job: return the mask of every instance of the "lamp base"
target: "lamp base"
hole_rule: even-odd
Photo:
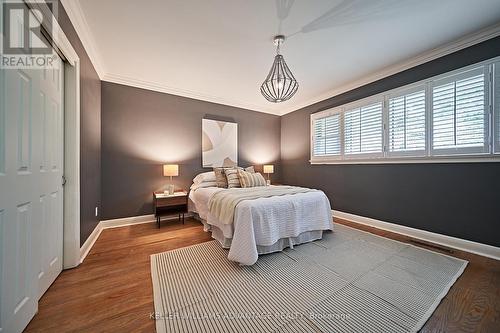
[[[165,194],[172,195],[174,194],[175,188],[173,184],[168,184],[165,191],[164,192]]]

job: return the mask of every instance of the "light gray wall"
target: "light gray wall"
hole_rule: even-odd
[[[282,179],[284,183],[323,189],[328,196],[334,209],[398,224],[480,242],[500,247],[500,206],[498,200],[500,189],[500,163],[403,164],[355,165],[312,165],[308,162],[310,154],[310,114],[376,94],[500,55],[500,37],[493,39],[375,82],[288,114],[281,118],[281,141]]]
[[[255,165],[259,168],[266,163],[277,164],[273,180],[279,180],[280,138],[280,117],[238,108],[106,82],[102,82],[102,149],[101,153],[102,173],[102,219],[108,219],[148,214],[152,213],[152,191],[164,189],[169,179],[162,176],[162,164],[167,163],[179,164],[180,177],[174,177],[174,183],[178,188],[189,189],[193,178],[198,173],[212,170],[202,168],[201,151],[201,127],[203,118],[232,121],[238,123],[238,164],[242,166]]]

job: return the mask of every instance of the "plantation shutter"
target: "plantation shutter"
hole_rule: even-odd
[[[449,153],[464,153],[484,150],[486,140],[485,135],[486,124],[485,119],[485,76],[481,69],[480,73],[476,70],[465,75],[461,75],[456,79],[441,84],[439,83],[433,87],[432,94],[433,150],[445,150]]]
[[[346,155],[367,154],[375,156],[376,155],[381,155],[383,151],[383,142],[382,138],[383,133],[382,120],[382,105],[381,101],[376,103],[345,111],[344,118],[344,131],[345,153]]]
[[[405,153],[405,155],[418,155],[418,151],[425,153],[426,143],[426,107],[425,88],[423,87],[415,92],[388,99],[388,144],[389,152],[395,154],[407,152],[415,152],[413,153]]]
[[[494,114],[494,145],[495,153],[500,153],[500,61],[494,64],[494,79],[495,85],[493,89],[494,93],[493,92]]]
[[[314,132],[313,136],[314,138],[314,147],[313,156],[340,156],[341,152],[340,132],[341,130],[340,126],[341,124],[340,118],[340,114],[336,114],[323,118],[314,120],[314,124],[313,128]]]

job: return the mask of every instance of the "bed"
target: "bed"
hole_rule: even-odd
[[[229,223],[222,220],[221,215],[214,213],[213,202],[217,195],[223,204],[226,199],[224,195],[229,194],[232,189],[213,187],[196,188],[190,191],[189,198],[189,210],[197,215],[204,226],[204,230],[212,233],[212,237],[218,241],[225,248],[229,249],[228,259],[244,265],[253,265],[257,260],[259,255],[281,251],[285,248],[316,240],[321,239],[324,232],[333,230],[332,214],[329,200],[322,191],[294,187],[296,192],[301,193],[273,195],[262,195],[263,190],[277,193],[286,190],[285,186],[275,186],[271,185],[261,189],[259,197],[240,201],[235,206]],[[240,188],[235,192],[244,193],[250,190]]]

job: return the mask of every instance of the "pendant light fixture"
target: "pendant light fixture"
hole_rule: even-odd
[[[283,57],[280,53],[280,47],[286,38],[282,35],[278,35],[274,37],[274,44],[276,45],[277,49],[273,64],[268,75],[260,88],[262,94],[268,101],[276,103],[282,102],[288,100],[295,94],[298,89],[298,83],[297,81],[288,67]]]

